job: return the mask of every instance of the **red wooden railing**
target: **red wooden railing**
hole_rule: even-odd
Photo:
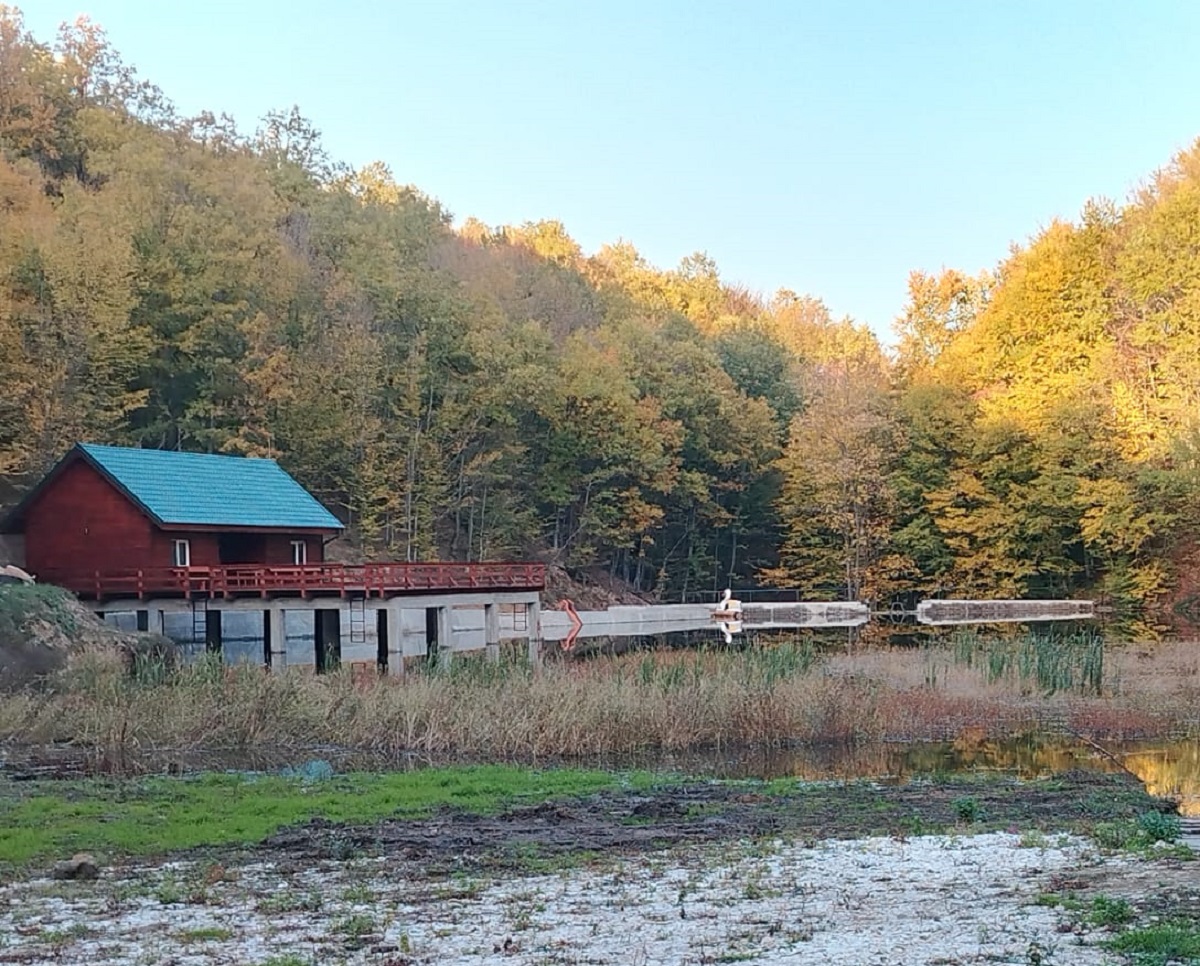
[[[157,568],[130,570],[94,570],[44,569],[35,575],[40,582],[59,585],[87,599],[167,597],[302,596],[325,595],[383,597],[422,591],[516,590],[542,590],[545,582],[545,566],[534,563],[381,563],[357,565],[330,563],[289,566],[243,564],[214,567]]]

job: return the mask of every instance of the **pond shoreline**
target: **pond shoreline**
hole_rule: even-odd
[[[1095,742],[1071,736],[1031,734],[1004,739],[979,736],[939,742],[783,742],[757,746],[735,745],[678,751],[648,750],[641,753],[532,760],[510,759],[508,763],[529,768],[599,769],[605,771],[643,771],[722,779],[864,779],[899,784],[931,774],[995,774],[1028,780],[1072,770],[1134,774],[1152,795],[1178,800],[1181,814],[1200,817],[1200,739]],[[459,756],[426,756],[414,752],[386,753],[367,747],[315,745],[263,749],[191,748],[141,748],[138,757],[120,761],[118,769],[102,755],[71,745],[44,746],[11,744],[0,747],[0,783],[125,775],[184,774],[212,771],[276,774],[293,772],[315,762],[326,763],[336,772],[405,772],[425,769],[489,764],[488,760]]]
[[[977,962],[1112,963],[1109,932],[1073,913],[1118,884],[1146,915],[1187,915],[1193,896],[1191,850],[1156,838],[1178,826],[1169,801],[1153,798],[1131,775],[1073,771],[1029,782],[993,773],[927,776],[907,782],[700,779],[648,774],[463,766],[410,772],[337,774],[316,767],[289,775],[210,773],[118,779],[0,781],[0,963],[123,966],[162,960],[193,966],[239,962],[264,966],[478,964],[506,961],[524,965],[826,962],[837,965]],[[50,875],[57,861],[83,849],[94,854],[101,873],[95,881],[59,881]],[[1150,865],[1156,870],[1152,883],[1134,874]]]

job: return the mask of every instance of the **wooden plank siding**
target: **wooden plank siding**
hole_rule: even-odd
[[[31,572],[68,566],[86,570],[135,568],[157,564],[169,567],[171,562],[169,541],[156,547],[156,529],[153,523],[112,484],[84,460],[77,460],[64,469],[36,499],[25,514],[26,564]]]
[[[27,508],[25,522],[25,557],[27,568],[36,575],[40,571],[121,571],[172,567],[174,539],[188,539],[192,567],[217,567],[226,562],[221,559],[221,535],[238,531],[196,527],[173,529],[161,528],[86,460],[76,460],[64,469]],[[308,563],[318,564],[324,561],[324,543],[320,535],[267,531],[258,534],[257,549],[250,559],[235,562],[275,565],[292,565],[292,540],[305,540]]]

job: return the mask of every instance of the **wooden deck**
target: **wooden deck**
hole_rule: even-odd
[[[545,585],[545,565],[533,563],[378,563],[358,565],[329,563],[294,566],[243,565],[127,570],[47,570],[36,575],[39,582],[60,585],[87,600],[174,598],[195,599],[245,597],[277,598],[329,596],[359,598],[400,596],[409,593],[448,592],[482,590],[505,591],[540,591]]]

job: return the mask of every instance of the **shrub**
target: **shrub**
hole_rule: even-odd
[[[1143,812],[1138,818],[1137,823],[1140,832],[1149,844],[1160,842],[1174,842],[1178,840],[1181,834],[1181,823],[1177,816],[1157,811]]]
[[[974,796],[963,796],[954,799],[950,804],[959,820],[973,823],[978,821],[982,818],[983,812],[981,805]]]
[[[1124,925],[1133,920],[1133,911],[1128,901],[1122,898],[1112,898],[1104,896],[1095,896],[1087,919],[1094,925],[1115,927]]]

